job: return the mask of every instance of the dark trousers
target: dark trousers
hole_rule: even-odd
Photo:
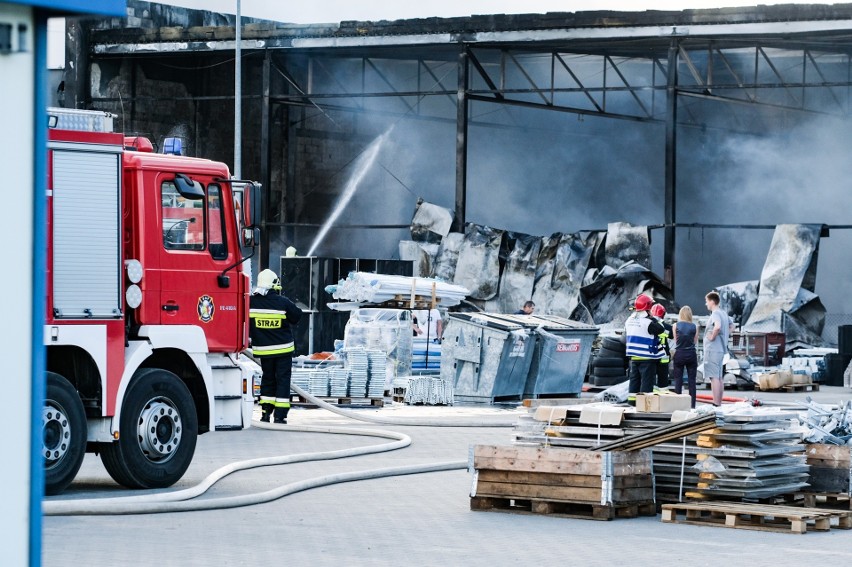
[[[629,372],[629,393],[644,393],[653,392],[654,383],[656,375],[656,370],[657,360],[631,360]]]
[[[688,387],[691,398],[691,407],[695,408],[696,402],[696,383],[697,361],[697,353],[693,350],[676,350],[673,360],[674,388],[676,394],[682,393],[683,376],[684,370],[686,370],[688,382]]]
[[[662,362],[658,361],[656,365],[656,383],[659,388],[667,388],[669,384],[669,362]]]
[[[259,357],[262,369],[262,375],[260,393],[262,397],[273,397],[277,400],[287,400],[287,407],[276,406],[275,411],[275,419],[282,419],[286,418],[289,408],[289,402],[292,368],[292,355],[284,355],[282,356]]]

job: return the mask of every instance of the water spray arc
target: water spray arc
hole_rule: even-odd
[[[395,126],[391,126],[388,130],[374,140],[357,159],[354,170],[347,183],[331,214],[325,221],[305,256],[312,256],[325,237],[328,232],[340,215],[346,208],[366,174],[374,164],[381,148]]]

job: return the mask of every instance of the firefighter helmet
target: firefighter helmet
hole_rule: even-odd
[[[270,289],[280,291],[281,287],[280,281],[275,272],[270,269],[265,269],[258,274],[257,283],[257,287],[260,289]]]
[[[635,300],[634,305],[635,310],[640,311],[645,311],[651,308],[654,302],[652,298],[644,294],[640,294]]]
[[[658,303],[653,305],[651,309],[651,315],[658,318],[663,318],[666,313],[665,307],[661,304]]]

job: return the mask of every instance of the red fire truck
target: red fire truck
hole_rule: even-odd
[[[76,476],[86,452],[98,453],[111,478],[129,488],[169,487],[183,476],[193,457],[198,433],[249,427],[253,402],[252,377],[237,358],[248,343],[248,303],[250,279],[243,269],[243,248],[255,250],[259,237],[260,185],[231,179],[226,164],[198,158],[154,153],[149,139],[112,133],[112,115],[104,112],[49,109],[48,186],[47,316],[43,334],[46,353],[46,399],[43,411],[43,448],[47,494],[62,492]]]

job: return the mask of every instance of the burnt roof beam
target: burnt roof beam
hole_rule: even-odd
[[[339,127],[336,121],[329,115],[309,96],[292,75],[285,67],[280,66],[278,62],[275,61],[273,57],[270,57],[270,67],[275,70],[286,80],[289,85],[299,93],[299,97],[318,110],[329,120],[334,124]],[[269,101],[274,101],[275,97],[270,94],[266,97]],[[268,50],[269,55],[273,53]]]
[[[441,88],[454,107],[457,101],[453,97],[452,91],[447,90],[443,83],[442,78],[437,77],[426,61],[420,59],[418,62],[419,66],[422,66],[430,76],[434,79],[433,88],[436,86]],[[424,93],[423,96],[429,94],[421,89],[418,90]],[[441,66],[445,64],[445,62],[440,62]]]
[[[497,86],[474,53],[472,49],[468,53],[468,61],[473,64],[474,67],[477,71],[497,100],[502,100],[504,97],[502,89]]]
[[[761,45],[756,47],[758,53],[760,53],[772,71],[781,83],[792,100],[798,105],[800,103],[784,78],[778,70],[778,69]],[[804,110],[804,100],[801,104],[801,109]]]
[[[603,109],[593,96],[592,96],[590,91],[587,89],[579,78],[569,66],[560,53],[553,52],[554,58],[558,61],[569,74],[588,99],[597,110],[599,112],[603,112]]]
[[[609,62],[611,66],[623,83],[628,89],[630,93],[643,112],[645,116],[650,117],[652,116],[652,114],[638,96],[635,88],[632,88],[627,79],[618,67],[618,65],[613,61],[611,57],[606,56],[604,60]]]
[[[506,54],[515,65],[530,84],[546,105],[553,105],[553,100],[548,100],[534,80],[519,61],[515,57],[510,51],[505,51]]]
[[[804,51],[805,57],[810,60],[813,67],[824,84],[828,82],[819,65],[810,50],[806,49]],[[845,116],[846,110],[831,86],[827,86],[827,90],[836,104],[837,104],[840,110]],[[803,73],[802,82],[806,84],[806,74],[807,67],[806,60],[803,64]],[[803,86],[802,93],[802,100],[804,106],[805,96],[805,90]]]
[[[394,95],[398,95],[399,92],[369,57],[365,57],[364,60],[369,67],[373,69],[377,76],[384,82]],[[408,109],[408,113],[414,113],[415,107],[408,102],[405,97],[398,97]]]

